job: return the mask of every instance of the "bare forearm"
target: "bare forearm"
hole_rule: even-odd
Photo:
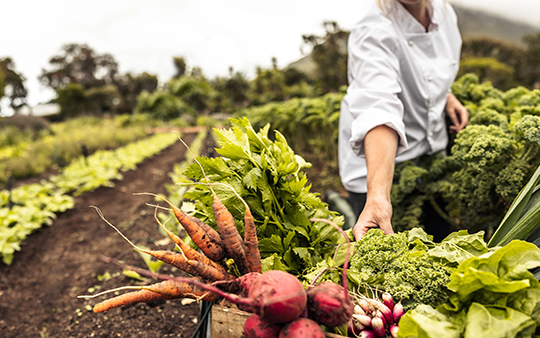
[[[367,166],[367,195],[365,207],[358,219],[353,231],[353,234],[357,240],[362,237],[371,228],[380,228],[386,234],[394,234],[391,223],[392,209],[390,195],[394,170],[395,157],[398,145],[398,134],[392,129],[383,125],[375,128],[368,132],[364,140],[365,153]]]
[[[395,160],[398,144],[398,135],[393,129],[384,125],[381,125],[371,130],[366,136],[364,141],[367,170],[367,198],[385,198],[390,201],[390,194],[394,172]]]

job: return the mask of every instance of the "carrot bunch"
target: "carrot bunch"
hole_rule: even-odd
[[[94,312],[102,312],[117,307],[155,300],[181,298],[190,298],[209,301],[215,300],[219,296],[195,285],[202,283],[218,285],[222,287],[233,287],[236,278],[228,269],[226,263],[228,259],[232,259],[241,275],[247,275],[251,273],[262,274],[261,258],[258,247],[257,230],[248,205],[232,187],[230,187],[245,207],[244,228],[244,239],[240,234],[232,215],[214,191],[201,165],[197,162],[200,166],[213,195],[213,210],[217,227],[217,231],[201,220],[186,213],[166,199],[151,193],[140,193],[161,198],[169,205],[178,221],[183,227],[200,251],[194,249],[169,230],[155,217],[160,226],[175,244],[178,250],[148,250],[136,246],[113,225],[107,221],[99,209],[95,207],[100,217],[115,230],[132,246],[137,250],[176,267],[193,276],[193,283],[186,283],[185,278],[164,275],[142,270],[136,271],[145,275],[165,280],[149,286],[129,286],[106,291],[92,296],[78,296],[82,298],[93,298],[109,292],[130,289],[138,290],[109,299],[94,306]],[[180,139],[190,152],[189,147]]]

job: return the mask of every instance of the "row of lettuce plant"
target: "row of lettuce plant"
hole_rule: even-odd
[[[10,191],[4,189],[0,193],[0,255],[5,264],[11,264],[16,251],[21,250],[21,242],[26,239],[28,235],[45,225],[51,225],[58,214],[74,207],[74,201],[73,197],[87,191],[91,191],[102,186],[114,186],[113,180],[122,180],[122,171],[135,169],[137,165],[146,159],[153,156],[177,141],[177,136],[171,133],[157,134],[150,137],[111,151],[98,151],[86,158],[81,156],[75,160],[58,175],[51,177],[48,181],[44,180],[40,183],[24,185]]]

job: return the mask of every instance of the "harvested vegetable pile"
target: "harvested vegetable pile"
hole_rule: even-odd
[[[124,290],[136,290],[102,301],[93,307],[93,312],[102,312],[122,306],[158,300],[184,298],[212,301],[222,297],[238,305],[240,309],[253,313],[252,319],[247,321],[244,334],[248,337],[261,337],[262,328],[281,337],[325,337],[320,324],[330,327],[347,325],[351,319],[353,307],[347,288],[346,278],[342,279],[344,287],[330,282],[310,286],[308,291],[298,278],[284,271],[272,269],[263,272],[256,225],[249,206],[233,187],[221,182],[211,182],[199,160],[195,159],[201,171],[204,182],[198,182],[207,186],[211,195],[211,204],[214,228],[203,221],[187,213],[167,200],[151,193],[140,193],[165,200],[178,221],[183,227],[198,250],[193,248],[163,225],[156,214],[160,207],[156,206],[155,218],[161,228],[175,244],[176,250],[149,250],[134,244],[107,220],[98,208],[94,207],[102,219],[115,230],[136,250],[182,270],[192,277],[181,277],[162,274],[117,263],[142,275],[162,280],[155,284],[139,286],[127,286],[105,291],[91,296],[79,296],[83,298],[92,298]],[[229,192],[237,199],[235,206],[243,206],[243,222],[244,238],[238,230],[237,223],[214,189],[218,186]],[[341,231],[348,243],[348,237],[338,225],[327,219],[308,219],[309,228],[315,233],[325,225]],[[300,161],[296,160],[294,170],[298,173],[302,167]],[[343,271],[345,277],[349,250]],[[333,251],[332,245],[328,251]],[[328,316],[330,310],[333,314]]]
[[[413,308],[420,304],[428,304],[435,307],[448,300],[448,290],[447,286],[450,281],[450,276],[460,262],[468,258],[488,252],[487,246],[483,240],[483,234],[479,233],[471,235],[464,231],[454,233],[440,243],[433,242],[431,237],[419,228],[399,233],[392,236],[385,236],[381,230],[373,229],[357,242],[348,277],[353,277],[359,287],[366,283],[372,287],[385,291],[393,295],[400,295],[405,310]]]

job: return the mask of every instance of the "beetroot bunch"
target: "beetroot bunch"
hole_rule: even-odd
[[[352,318],[354,305],[346,289],[339,285],[332,282],[323,282],[310,288],[300,296],[298,290],[300,289],[295,289],[296,296],[292,306],[284,307],[285,299],[283,295],[268,297],[275,303],[274,307],[278,310],[271,313],[258,311],[249,311],[254,313],[245,321],[243,338],[321,338],[326,337],[320,325],[333,327],[346,325]],[[279,274],[280,285],[296,285],[301,284],[289,278],[293,276],[280,271],[271,274]],[[274,285],[271,289],[281,289]],[[268,300],[266,306],[270,305]]]
[[[383,292],[380,300],[369,298],[363,295],[359,295],[355,301],[354,312],[349,323],[349,332],[352,332],[355,336],[363,338],[371,338],[386,337],[388,333],[391,337],[396,338],[398,330],[398,323],[404,312],[401,302],[394,304],[393,298],[389,293]]]

